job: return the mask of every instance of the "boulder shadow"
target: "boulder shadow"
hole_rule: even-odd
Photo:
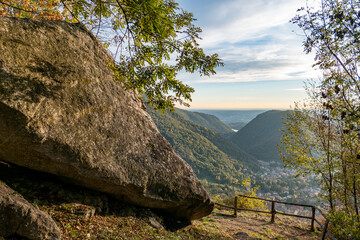
[[[175,217],[165,211],[157,209],[150,209],[132,205],[118,200],[107,194],[99,192],[76,185],[69,179],[42,172],[29,169],[5,162],[0,159],[0,181],[2,181],[15,191],[23,196],[29,202],[36,206],[41,206],[45,208],[57,206],[58,209],[66,210],[66,206],[70,204],[78,208],[95,210],[90,217],[95,214],[103,216],[128,217],[132,216],[143,220],[149,223],[149,219],[158,219],[166,230],[175,231],[185,227],[191,224],[190,220]],[[88,211],[79,211],[79,214],[88,214]]]

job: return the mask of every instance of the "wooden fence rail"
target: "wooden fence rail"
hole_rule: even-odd
[[[264,198],[252,197],[244,195],[237,195],[234,199],[234,207],[229,206],[217,203],[215,203],[216,206],[229,209],[234,210],[234,216],[237,216],[238,211],[249,211],[261,213],[271,214],[271,222],[274,223],[275,221],[275,215],[277,214],[294,217],[300,218],[311,219],[311,231],[315,230],[314,226],[316,221],[322,229],[322,240],[328,235],[331,240],[337,240],[329,230],[328,227],[330,221],[322,211],[318,208],[312,205],[304,204],[291,203],[280,201],[265,199]],[[252,209],[239,208],[237,202],[238,204],[238,197],[254,199],[269,202],[271,203],[271,210],[267,211]],[[311,217],[307,216],[299,215],[276,211],[276,203],[280,204],[296,206],[305,207],[311,208],[312,212]],[[316,212],[318,212],[322,215],[325,220],[324,226],[316,217]]]

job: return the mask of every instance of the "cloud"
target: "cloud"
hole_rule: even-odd
[[[217,74],[210,77],[201,77],[196,74],[180,73],[178,77],[186,82],[201,82],[205,83],[214,82],[250,82],[263,81],[286,80],[299,80],[304,81],[308,79],[315,78],[320,74],[311,68],[311,64],[312,60],[311,56],[298,57],[297,55],[291,56],[281,56],[265,52],[260,52],[258,53],[254,53],[255,57],[248,56],[245,54],[235,54],[225,55],[225,67],[217,69]]]
[[[235,0],[231,1],[218,1],[216,6],[215,4],[200,23],[205,25],[203,27],[204,31],[203,36],[204,39],[201,43],[205,48],[214,46],[222,42],[234,43],[269,34],[271,29],[288,23],[290,19],[294,16],[301,3],[297,0],[260,0],[254,1]]]
[[[311,78],[316,78],[319,74],[314,71],[311,66],[313,62],[314,55],[306,55],[303,51],[302,43],[303,37],[291,31],[301,32],[297,27],[288,21],[295,16],[296,10],[306,3],[298,0],[259,0],[255,1],[239,0],[226,0],[222,1],[206,0],[198,0],[194,3],[189,0],[183,0],[185,4],[194,10],[196,18],[198,13],[200,27],[202,27],[204,31],[202,35],[203,39],[200,43],[202,47],[210,53],[218,53],[225,63],[225,67],[217,69],[217,75],[210,78],[200,78],[196,76],[183,75],[186,77],[185,81],[190,80],[205,82],[234,82],[278,80],[305,80]]]

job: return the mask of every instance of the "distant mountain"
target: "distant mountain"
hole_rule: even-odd
[[[189,120],[209,129],[214,130],[214,131],[223,135],[226,134],[233,133],[233,130],[228,126],[221,121],[216,116],[204,113],[188,111],[176,108],[176,113],[177,113],[187,120]]]
[[[232,141],[245,151],[255,157],[259,160],[270,161],[276,161],[281,160],[276,146],[280,143],[281,131],[283,120],[282,118],[285,117],[285,111],[271,110],[258,115],[258,116],[231,137]]]
[[[259,167],[258,161],[253,157],[243,151],[237,146],[214,131],[206,128],[186,119],[179,113],[166,111],[162,114],[147,105],[147,110],[161,133],[171,144],[179,155],[190,164],[200,179],[205,179],[209,181],[230,184],[233,178],[240,179],[245,168],[251,171],[258,171]]]
[[[223,122],[226,124],[238,122],[243,122],[248,123],[258,115],[266,111],[267,110],[195,110],[198,112],[209,114],[213,115],[217,117]]]
[[[232,129],[239,130],[246,126],[248,124],[245,122],[237,122],[233,123],[228,123],[227,125]]]

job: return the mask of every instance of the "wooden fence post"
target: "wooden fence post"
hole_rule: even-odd
[[[323,230],[322,239],[323,240],[325,240],[326,235],[329,222],[329,219],[326,219],[325,225]]]
[[[271,222],[274,223],[275,221],[275,212],[276,214],[275,207],[275,202],[273,201],[271,201],[272,205],[271,206]]]
[[[315,215],[316,211],[315,207],[312,207],[312,212],[311,227],[311,231],[314,232],[315,230],[314,225],[315,219]]]
[[[237,206],[238,200],[237,202],[238,197],[236,196],[235,195],[234,204],[234,216],[237,217]]]

